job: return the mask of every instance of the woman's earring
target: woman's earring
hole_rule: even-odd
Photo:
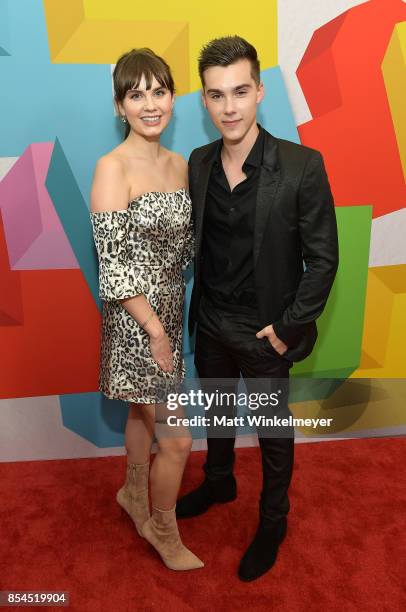
[[[121,115],[121,120],[124,124],[128,123],[127,119],[125,115]]]

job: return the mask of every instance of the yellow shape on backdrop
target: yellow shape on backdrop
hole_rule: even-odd
[[[292,403],[290,407],[296,418],[333,418],[330,427],[316,427],[306,426],[297,428],[305,437],[320,437],[343,433],[347,435],[366,433],[370,430],[378,430],[388,428],[400,428],[406,425],[404,408],[406,400],[406,328],[404,324],[406,308],[406,264],[369,268],[366,298],[361,366],[326,399]]]
[[[291,403],[290,408],[294,417],[304,419],[333,419],[329,426],[301,426],[296,429],[306,437],[325,437],[342,433],[350,436],[354,433],[361,434],[366,433],[371,430],[384,430],[388,428],[394,428],[399,430],[406,425],[406,420],[404,407],[406,400],[406,383],[405,379],[358,378],[360,379],[348,379],[341,384],[330,397],[323,400]]]
[[[64,2],[57,0],[44,0],[44,4],[51,58],[54,63],[115,63],[120,55],[134,47],[148,46],[166,59],[171,66],[179,95],[200,89],[200,83],[197,70],[197,58],[202,45],[214,37],[237,34],[247,39],[257,48],[261,61],[261,70],[277,64],[277,0],[258,0],[254,10],[248,11],[246,3],[241,0],[220,3],[215,0],[192,4],[183,0],[176,0],[169,3],[163,0],[157,0],[152,7],[129,0],[114,2],[110,0],[71,0]],[[157,19],[151,20],[152,12]]]
[[[361,362],[359,368],[352,374],[350,378],[406,378],[406,328],[404,324],[406,308],[406,264],[400,265],[386,266],[370,268],[368,272],[368,277]]]
[[[382,70],[384,79],[398,145],[404,176],[406,181],[406,123],[405,102],[406,80],[406,22],[396,24],[382,64]]]

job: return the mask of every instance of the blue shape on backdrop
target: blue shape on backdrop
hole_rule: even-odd
[[[186,355],[194,352],[194,340],[195,334],[193,334],[193,337],[190,337],[188,331],[188,318],[191,296],[193,285],[193,265],[191,265],[185,273],[186,286],[185,303],[184,315],[183,336],[183,353]]]
[[[52,142],[58,138],[84,198],[88,203],[94,167],[97,159],[122,141],[122,131],[113,111],[110,65],[88,64],[52,64],[49,56],[48,39],[43,5],[40,0],[25,2],[14,0],[8,7],[8,17],[3,22],[3,31],[9,32],[13,43],[12,56],[1,58],[2,80],[11,85],[3,89],[0,101],[0,116],[18,118],[18,120],[3,122],[0,143],[0,156],[19,156],[31,142]],[[219,137],[201,104],[199,91],[177,98],[173,120],[164,135],[163,144],[188,157],[192,149]],[[277,136],[298,142],[298,136],[279,66],[261,72],[267,93],[259,111],[259,120],[263,126]],[[22,77],[24,81],[24,92],[20,95],[15,95],[16,88],[12,84],[20,86]]]
[[[11,53],[10,45],[9,26],[9,0],[3,0],[0,6],[0,56],[9,56]]]
[[[79,189],[60,142],[56,138],[45,183],[48,191],[74,253],[98,307],[101,308],[101,302],[99,296],[97,254],[93,239],[89,211]]]
[[[0,156],[20,156],[29,144],[36,142],[53,142],[58,138],[84,198],[88,202],[94,166],[97,158],[115,146],[120,140],[117,123],[114,119],[111,84],[110,65],[86,64],[51,64],[44,11],[42,0],[14,0],[9,4],[8,28],[12,42],[12,56],[1,58],[2,82],[9,85],[2,88],[0,99],[0,116],[11,120],[1,122]]]
[[[110,400],[106,398],[99,391],[94,393],[72,394],[60,395],[60,402],[63,425],[100,448],[124,446],[124,431],[128,413],[128,404],[118,400]]]
[[[265,89],[265,98],[261,104],[258,119],[262,126],[270,132],[276,137],[300,143],[300,139],[282,75],[281,71],[279,66],[262,71],[261,74]]]

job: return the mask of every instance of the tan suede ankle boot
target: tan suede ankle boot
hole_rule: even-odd
[[[182,543],[180,537],[176,520],[175,508],[166,511],[153,507],[152,516],[144,524],[142,530],[145,538],[157,551],[160,555],[165,565],[169,568],[175,570],[189,570],[204,567],[204,563]]]
[[[142,526],[150,517],[148,492],[149,472],[149,463],[141,464],[127,463],[126,480],[124,485],[117,491],[116,499],[119,504],[130,516],[134,522],[139,535],[143,538],[142,530]]]

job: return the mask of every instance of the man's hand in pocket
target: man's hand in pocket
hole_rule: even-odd
[[[278,354],[282,355],[288,350],[288,346],[284,342],[278,338],[273,329],[273,325],[268,325],[258,332],[255,336],[259,339],[265,337],[266,337],[270,343]]]

